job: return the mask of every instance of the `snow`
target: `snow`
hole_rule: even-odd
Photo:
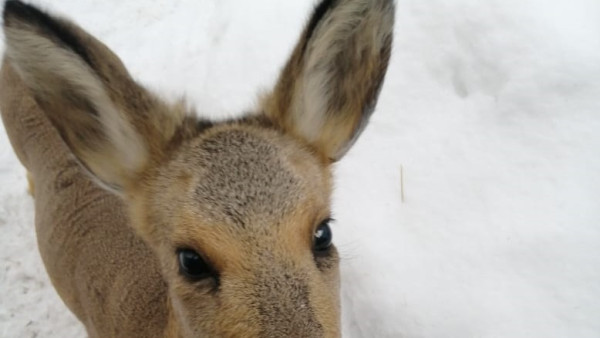
[[[334,237],[342,256],[343,312],[344,337],[600,337],[600,36],[600,0],[398,0],[395,49],[377,110],[361,139],[336,168]],[[311,1],[245,0],[61,1],[50,4],[50,0],[36,2],[71,17],[109,45],[122,57],[134,76],[168,98],[185,95],[201,114],[221,118],[241,113],[254,105],[257,90],[269,88],[291,49],[312,5]],[[33,202],[27,194],[24,172],[13,154],[4,131],[0,129],[0,337],[78,337],[86,334],[52,289],[36,249],[33,221]]]

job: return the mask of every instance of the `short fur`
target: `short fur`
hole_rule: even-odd
[[[121,61],[106,46],[69,21],[46,14],[35,7],[13,0],[6,2],[3,16],[7,50],[0,74],[0,105],[3,121],[16,154],[29,172],[31,191],[35,198],[38,245],[50,278],[64,302],[84,324],[90,337],[339,337],[339,259],[334,247],[323,253],[313,251],[313,235],[317,226],[330,216],[331,177],[330,164],[345,153],[364,128],[375,105],[387,66],[391,49],[394,3],[390,0],[323,0],[317,7],[274,90],[263,98],[261,108],[244,118],[217,123],[199,120],[184,110],[182,104],[166,104],[139,85],[129,75]],[[181,249],[194,249],[210,264],[215,275],[195,282],[180,273],[175,252]]]

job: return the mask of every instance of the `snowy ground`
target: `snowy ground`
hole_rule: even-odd
[[[345,337],[600,337],[600,0],[399,0],[394,54],[377,111],[359,143],[337,167],[335,240],[343,255],[343,320]],[[118,52],[136,77],[167,96],[185,93],[203,114],[234,116],[254,103],[256,90],[272,84],[308,13],[312,1],[182,0],[120,1],[65,0],[51,4],[37,2],[72,17]],[[48,282],[35,245],[32,201],[26,193],[26,179],[0,126],[0,337],[83,337],[84,331],[62,304]]]

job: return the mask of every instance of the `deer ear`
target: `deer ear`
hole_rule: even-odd
[[[137,177],[154,157],[160,156],[162,150],[184,118],[183,112],[177,113],[138,85],[130,76],[119,58],[103,44],[74,24],[66,20],[51,16],[34,7],[18,1],[6,1],[3,14],[6,43],[6,55],[9,63],[18,73],[40,106],[79,160],[97,179],[115,191],[119,191],[136,181]]]
[[[265,97],[263,108],[266,115],[284,130],[302,139],[311,145],[324,156],[334,161],[340,159],[354,143],[366,125],[375,107],[380,89],[384,80],[391,52],[395,8],[393,0],[323,0],[316,8],[311,18],[281,75],[273,92]]]

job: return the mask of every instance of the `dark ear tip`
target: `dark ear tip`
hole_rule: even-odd
[[[14,15],[18,15],[21,13],[25,12],[29,6],[17,0],[5,0],[4,5],[3,16],[5,20],[6,18]]]
[[[34,20],[44,14],[40,10],[33,6],[27,4],[23,2],[16,0],[6,0],[4,4],[3,17],[4,22],[4,26],[10,25],[10,20],[14,18],[20,19],[25,21],[29,21]]]

